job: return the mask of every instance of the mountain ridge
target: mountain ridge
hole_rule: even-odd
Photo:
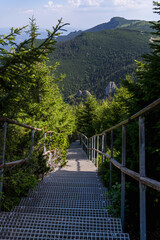
[[[150,27],[150,23],[148,21],[142,20],[128,20],[122,17],[114,17],[110,19],[110,21],[105,23],[99,24],[93,27],[83,31],[81,30],[72,32],[67,35],[62,36],[64,35],[58,37],[57,40],[57,42],[62,41],[67,41],[73,39],[78,36],[84,32],[98,32],[106,30],[117,29],[115,28],[131,29],[137,31],[151,32],[152,31]]]

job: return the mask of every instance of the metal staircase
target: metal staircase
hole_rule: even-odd
[[[106,198],[107,189],[103,186],[98,177],[95,167],[80,147],[79,142],[77,142],[72,144],[69,150],[67,166],[62,169],[52,173],[45,177],[34,190],[28,194],[28,197],[22,199],[18,207],[13,208],[11,212],[1,212],[0,217],[0,239],[30,240],[63,239],[75,239],[100,240],[104,239],[113,240],[129,240],[129,235],[122,232],[121,220],[117,218],[112,218],[105,207],[112,203]]]

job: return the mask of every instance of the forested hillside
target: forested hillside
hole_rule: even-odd
[[[158,99],[159,102],[160,92],[160,21],[152,24],[152,29],[155,31],[151,42],[150,43],[151,52],[143,56],[142,61],[137,61],[135,73],[136,75],[136,83],[131,75],[122,80],[120,86],[116,91],[115,96],[98,102],[94,96],[89,96],[86,101],[81,104],[76,108],[77,126],[77,130],[89,137],[108,129],[133,115],[140,110]],[[160,132],[160,110],[158,107],[143,116],[145,120],[145,139],[144,143],[145,147],[145,160],[146,176],[155,180],[160,181],[160,146],[159,142]],[[138,240],[140,239],[140,234],[139,211],[140,207],[139,202],[139,183],[129,177],[126,177],[126,205],[125,209],[126,229],[129,230],[131,239]],[[146,206],[147,226],[147,233],[146,235],[148,240],[159,240],[160,232],[159,211],[160,213],[160,192],[147,187],[146,197],[147,196]],[[131,122],[126,127],[127,145],[126,156],[126,167],[138,173],[140,170],[139,134],[138,121]],[[121,186],[121,180],[120,171],[113,166],[112,173],[112,181],[113,185],[111,191],[109,192],[113,205],[114,206],[108,209],[117,216],[120,216],[120,205],[121,207],[120,198],[121,194],[120,190]],[[113,156],[120,164],[123,158],[122,149],[122,129],[120,128],[113,131]],[[107,160],[102,163],[102,158],[99,156],[99,171],[106,185],[109,187],[110,171],[110,161]],[[107,154],[111,155],[111,135],[108,130],[106,144]],[[154,9],[157,14],[160,14],[160,3],[154,2]],[[102,150],[102,143],[101,138],[97,138],[99,142],[99,149]],[[138,31],[136,36],[140,36]]]
[[[113,17],[109,22],[103,23],[86,30],[83,32],[97,32],[105,30],[120,28],[125,29],[129,29],[139,31],[147,32],[151,32],[151,26],[150,22],[139,20],[128,20],[124,18],[120,17]],[[67,41],[72,39],[81,34],[82,32],[80,29],[79,31],[75,31],[70,33],[67,35],[58,36],[57,41]]]
[[[127,29],[122,29],[118,28],[116,29],[108,30],[97,32],[84,32],[78,36],[74,39],[64,42],[58,42],[56,52],[49,55],[50,63],[54,65],[57,60],[60,64],[60,67],[58,69],[59,72],[66,74],[64,81],[59,84],[65,98],[66,99],[72,94],[76,93],[79,89],[83,90],[87,89],[98,98],[104,98],[105,88],[109,81],[115,81],[117,85],[120,79],[124,78],[128,74],[132,74],[135,68],[135,64],[134,60],[140,60],[142,54],[148,53],[150,50],[149,46],[150,32],[144,32]]]
[[[44,138],[43,133],[49,130],[53,132],[52,137],[46,139],[46,144],[50,143],[51,149],[55,149],[58,154],[58,160],[60,164],[65,164],[67,150],[69,143],[68,135],[74,131],[75,125],[73,110],[69,105],[64,102],[57,85],[58,81],[63,79],[62,74],[55,78],[55,74],[57,65],[51,67],[47,66],[47,55],[55,50],[55,39],[59,34],[59,30],[64,26],[60,19],[52,32],[48,32],[48,37],[42,41],[38,48],[35,43],[38,35],[38,29],[34,18],[31,18],[29,26],[29,38],[18,45],[15,38],[20,35],[21,31],[25,31],[27,27],[17,28],[12,28],[9,34],[0,36],[0,117],[2,121],[0,121],[0,139],[2,140],[0,146],[1,154],[3,147],[3,140],[4,136],[3,131],[4,126],[3,122],[4,118],[16,120],[21,123],[33,126],[42,130],[39,134],[35,133],[34,146],[33,154],[29,156],[30,148],[30,129],[21,128],[17,125],[8,124],[7,131],[7,136],[5,158],[5,163],[28,158],[28,161],[12,168],[6,168],[4,172],[4,176],[2,175],[3,171],[1,171],[1,178],[3,176],[3,192],[0,192],[0,199],[2,197],[2,208],[8,210],[19,202],[19,201],[36,183],[42,174],[49,170],[46,164],[46,159],[43,155],[43,148]],[[3,163],[1,158],[0,165]]]

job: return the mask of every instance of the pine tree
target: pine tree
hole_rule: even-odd
[[[16,36],[21,34],[21,32],[25,30],[27,26],[20,28],[12,29],[9,35],[5,35],[0,38],[0,108],[0,112],[1,116],[6,116],[11,118],[16,117],[17,112],[23,110],[25,104],[27,108],[27,104],[31,102],[36,96],[30,94],[37,83],[36,74],[36,67],[38,63],[43,63],[47,58],[48,54],[55,50],[56,38],[60,33],[58,32],[67,24],[63,24],[61,19],[58,23],[55,28],[54,26],[52,31],[47,30],[48,34],[47,38],[38,44],[36,42],[38,28],[36,25],[35,20],[33,17],[30,21],[30,27],[28,31],[29,35],[29,38],[18,45],[16,42]]]
[[[155,36],[150,38],[150,46],[152,50],[152,52],[143,56],[144,63],[140,62],[136,62],[138,67],[136,71],[138,79],[137,84],[139,85],[142,95],[141,93],[141,98],[145,102],[145,106],[160,97],[160,20],[156,22],[151,22],[152,26],[152,29],[155,30],[152,34]],[[160,3],[156,2],[153,2],[155,7],[154,6],[155,13],[160,14]]]

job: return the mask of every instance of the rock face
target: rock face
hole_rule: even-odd
[[[116,91],[117,86],[116,86],[115,82],[109,82],[108,86],[106,87],[105,94],[107,97],[107,98],[112,97],[113,97]]]
[[[92,94],[87,90],[84,90],[83,92],[82,90],[82,96],[88,96]]]
[[[80,90],[78,90],[77,95],[76,93],[75,97],[81,97],[82,95],[82,91]]]
[[[78,91],[75,96],[76,97],[83,97],[91,95],[91,93],[87,90],[82,90],[84,91],[79,90]]]

